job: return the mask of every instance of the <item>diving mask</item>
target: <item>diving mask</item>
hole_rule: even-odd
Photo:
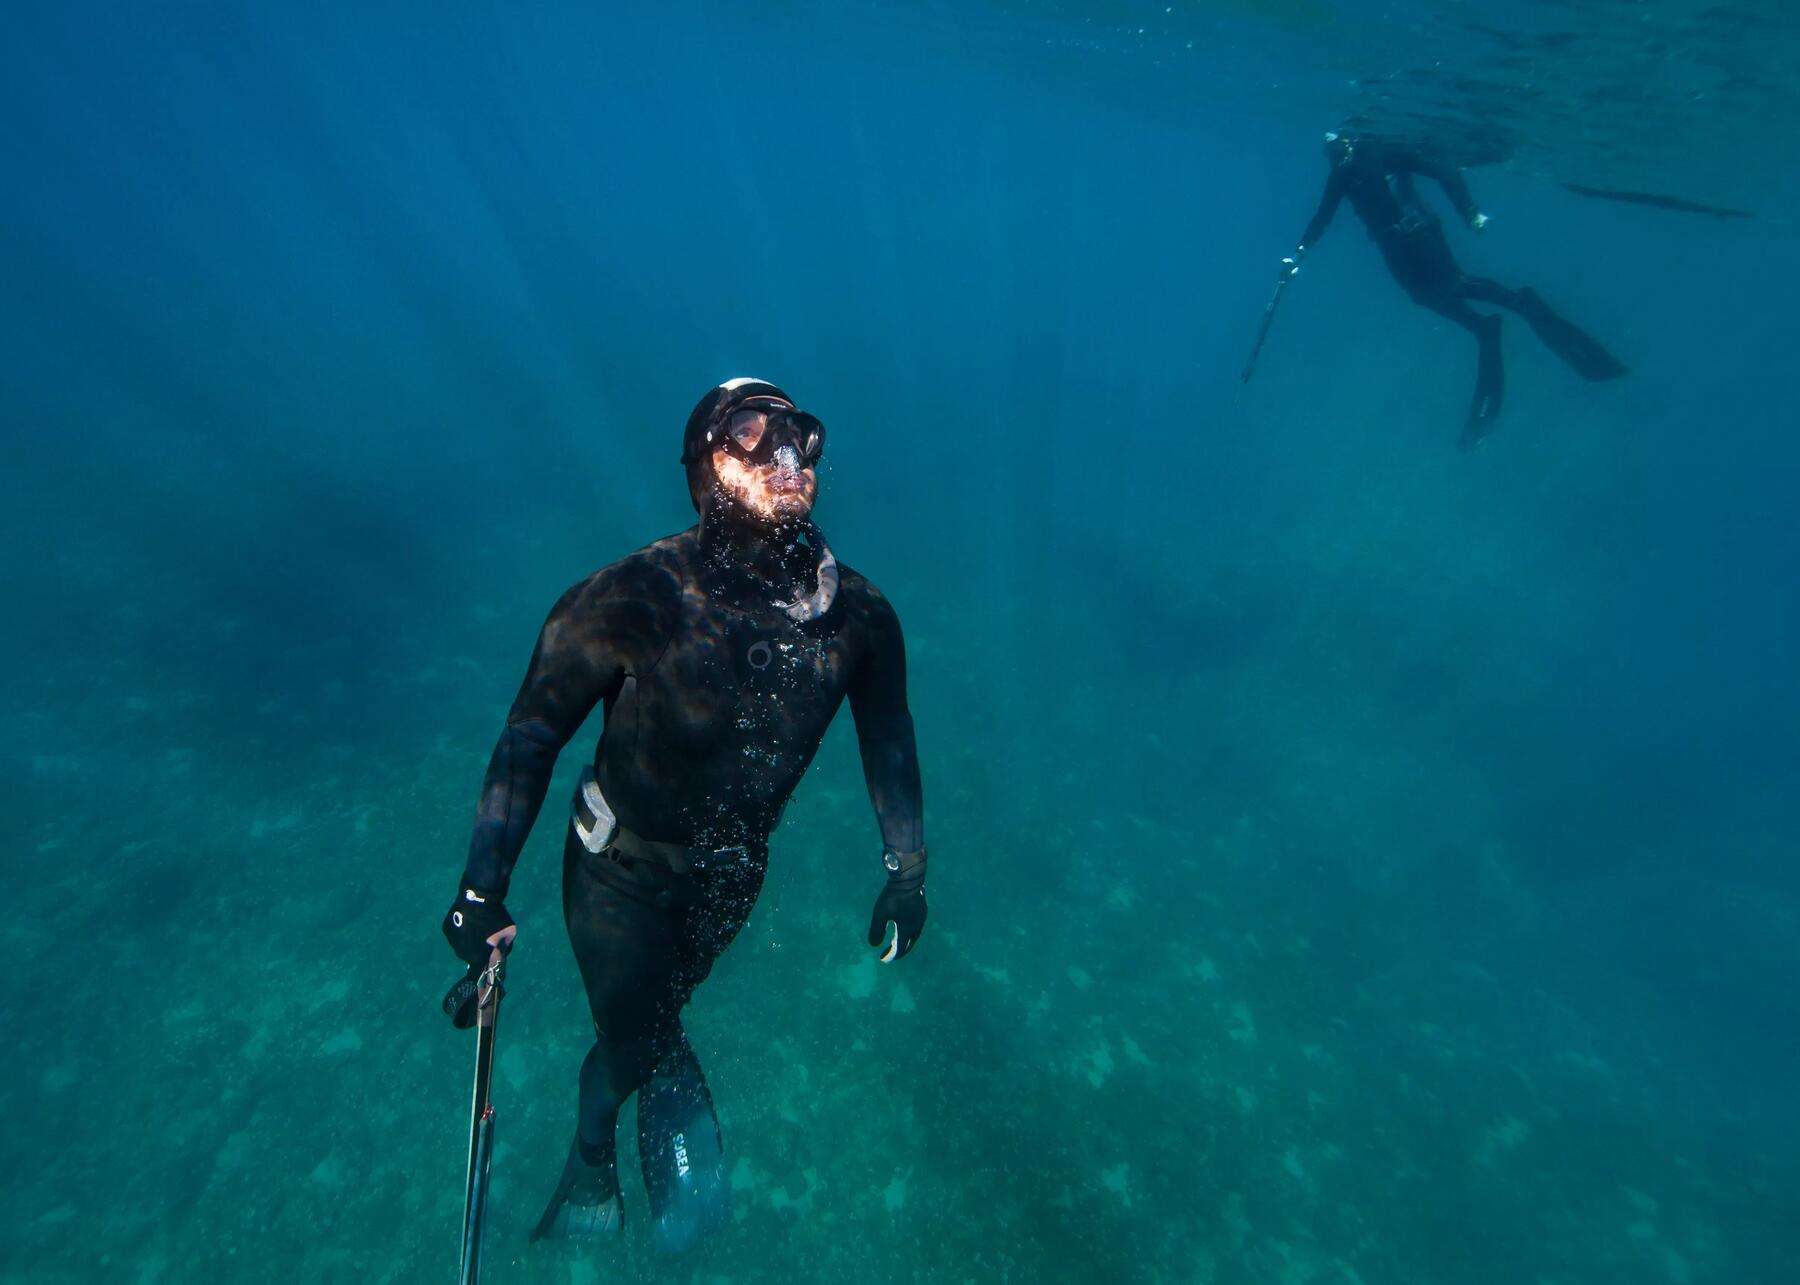
[[[825,433],[823,424],[814,416],[787,404],[771,402],[761,404],[751,402],[734,409],[719,427],[706,432],[707,442],[720,444],[730,453],[748,463],[765,465],[775,460],[781,447],[790,446],[803,469],[814,466],[822,455]]]

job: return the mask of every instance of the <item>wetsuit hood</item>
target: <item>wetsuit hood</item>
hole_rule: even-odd
[[[708,391],[697,403],[690,414],[685,427],[681,462],[686,469],[691,499],[697,512],[705,513],[708,498],[716,483],[711,464],[711,453],[704,448],[707,432],[716,428],[734,408],[752,398],[777,398],[792,405],[792,399],[780,388],[766,381],[750,377],[739,377],[727,381]]]

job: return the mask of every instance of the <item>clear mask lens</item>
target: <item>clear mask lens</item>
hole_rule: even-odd
[[[769,416],[761,410],[745,409],[733,413],[728,421],[727,428],[730,438],[739,448],[748,453],[756,450],[769,426]]]

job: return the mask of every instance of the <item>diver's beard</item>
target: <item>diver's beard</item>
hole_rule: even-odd
[[[813,505],[800,494],[772,497],[765,503],[755,503],[748,495],[721,484],[713,488],[706,512],[708,517],[736,530],[766,536],[796,535],[809,524]]]
[[[765,528],[776,529],[804,524],[808,520],[816,498],[816,490],[811,495],[803,477],[797,486],[779,489],[766,485],[761,478],[752,475],[744,478],[715,477],[714,494],[732,518]]]

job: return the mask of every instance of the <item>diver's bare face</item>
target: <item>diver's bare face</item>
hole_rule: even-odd
[[[722,491],[756,519],[772,525],[800,522],[808,517],[816,499],[818,484],[816,470],[808,466],[796,472],[776,461],[761,465],[746,462],[722,448],[715,448],[712,454],[713,471]]]

